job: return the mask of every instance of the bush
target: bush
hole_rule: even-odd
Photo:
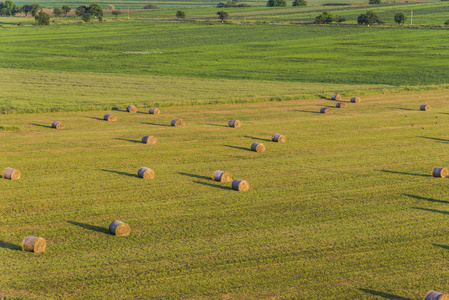
[[[381,0],[369,0],[369,4],[381,4]]]
[[[443,24],[445,25],[449,25],[449,20],[448,20]]]
[[[334,21],[334,17],[331,12],[325,11],[323,13],[316,17],[314,23],[317,24],[328,24],[333,22]]]
[[[176,16],[179,20],[180,18],[182,22],[183,19],[185,19],[185,12],[183,11],[177,11]]]
[[[225,2],[220,2],[217,6],[218,8],[229,7],[251,7],[251,5],[244,3],[238,3],[238,0],[231,0],[224,3]]]
[[[403,24],[406,20],[406,18],[403,12],[397,12],[394,16],[394,21],[399,25]]]
[[[358,24],[363,25],[370,25],[375,23],[379,24],[383,24],[385,22],[379,18],[377,14],[371,11],[367,11],[367,12],[358,16],[357,20]]]
[[[323,4],[323,6],[348,6],[351,4],[347,3],[327,3]]]
[[[50,15],[46,13],[41,11],[35,17],[35,21],[37,25],[49,25],[50,23]]]
[[[157,5],[153,4],[148,4],[144,6],[143,9],[158,9]]]
[[[92,18],[92,15],[88,13],[84,13],[81,17],[82,20],[87,23],[88,22],[90,22]]]
[[[285,7],[286,5],[286,0],[268,0],[266,6],[269,7]]]
[[[307,1],[303,0],[294,0],[292,4],[293,7],[298,6],[307,6]]]

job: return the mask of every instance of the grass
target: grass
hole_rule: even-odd
[[[449,232],[444,226],[447,216],[446,179],[431,178],[432,167],[446,165],[445,149],[448,142],[446,115],[449,107],[445,90],[415,93],[363,97],[362,102],[326,115],[317,113],[321,106],[335,106],[335,101],[325,99],[261,103],[165,107],[159,116],[117,111],[118,123],[100,121],[107,111],[87,112],[64,112],[4,115],[1,121],[21,128],[17,131],[0,133],[0,166],[18,168],[23,174],[19,181],[0,180],[2,195],[0,210],[4,216],[0,223],[0,253],[1,257],[0,296],[32,298],[148,298],[343,298],[372,299],[376,297],[422,298],[428,289],[446,291],[444,278]],[[228,183],[213,182],[210,178],[216,169],[226,170],[236,178],[248,180],[252,189],[246,193],[233,192]],[[42,256],[18,251],[22,240],[27,234],[47,238],[48,250]],[[107,227],[115,218],[127,222],[133,230],[129,238],[116,238],[107,233]],[[137,179],[137,171],[143,165],[155,170],[155,180]],[[140,137],[150,133],[160,139],[157,145],[149,146],[139,143]],[[247,150],[253,141],[263,142],[268,149],[263,154]],[[279,144],[268,141],[276,131],[287,136],[287,143]],[[187,122],[186,128],[167,127],[172,119],[180,117]],[[234,118],[243,121],[240,129],[226,128],[227,121]],[[67,126],[63,131],[49,128],[54,120],[62,120]],[[430,112],[418,111],[423,102],[434,107]]]

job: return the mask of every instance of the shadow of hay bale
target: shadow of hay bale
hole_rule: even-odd
[[[78,222],[74,221],[66,221],[69,223],[76,226],[86,229],[98,232],[108,234],[109,236],[109,229],[105,227],[102,227],[85,223]]]

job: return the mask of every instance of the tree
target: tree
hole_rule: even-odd
[[[357,20],[358,24],[363,25],[371,25],[375,23],[379,24],[383,24],[384,22],[379,18],[377,14],[371,11],[367,11],[367,12],[358,16]]]
[[[69,6],[65,5],[63,7],[62,5],[62,10],[64,13],[65,17],[67,17],[67,15],[71,10],[71,8]]]
[[[400,25],[404,24],[406,20],[406,17],[403,12],[397,12],[394,16],[394,21]]]
[[[182,21],[184,18],[185,20],[185,12],[183,11],[177,11],[176,16],[176,17]]]
[[[118,17],[122,12],[118,10],[114,10],[113,12],[112,10],[112,15],[116,16],[116,20],[118,20]]]
[[[76,8],[75,13],[78,18],[84,14],[86,13],[87,9],[87,7],[83,5],[84,6],[78,6],[80,7]]]
[[[286,0],[268,0],[266,6],[269,7],[285,7],[286,5]]]
[[[91,21],[92,17],[92,15],[88,13],[83,13],[85,14],[82,14],[81,18],[85,23],[86,21],[86,23]]]
[[[115,6],[110,4],[108,6],[108,10],[114,11],[115,10]]]
[[[445,25],[449,25],[449,20],[448,20],[443,24]]]
[[[148,4],[143,7],[145,9],[158,9],[157,5],[155,4]]]
[[[333,14],[327,11],[324,11],[323,13],[316,17],[314,23],[317,24],[327,24],[331,23],[335,20]]]
[[[221,21],[223,24],[224,20],[228,19],[229,16],[227,12],[224,11],[220,11],[216,13],[218,17]]]
[[[369,0],[369,4],[381,4],[381,0]]]
[[[49,25],[50,23],[50,15],[42,11],[35,16],[35,21],[37,25]]]
[[[340,16],[336,15],[334,18],[334,21],[338,23],[339,24],[342,22],[346,21],[345,17]]]
[[[32,5],[26,4],[22,6],[21,9],[22,12],[25,13],[26,18],[28,14],[30,11],[31,13],[32,7],[33,9]]]
[[[18,13],[20,12],[20,7],[10,0],[6,0],[4,3],[0,3],[0,15],[9,16],[14,16]]]
[[[43,9],[39,6],[41,5],[35,4],[30,5],[32,6],[31,14],[34,18],[40,10],[41,10]]]
[[[307,6],[307,1],[305,0],[294,0],[292,4],[293,7],[298,6]]]
[[[92,3],[92,4],[88,6],[86,12],[90,14],[96,18],[103,17],[103,11],[102,7],[98,4],[96,3]]]
[[[54,16],[57,18],[63,15],[63,11],[62,10],[58,8],[54,8],[53,11]]]

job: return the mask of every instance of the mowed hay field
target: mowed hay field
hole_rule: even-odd
[[[249,298],[346,299],[421,299],[429,289],[448,291],[446,276],[449,245],[447,179],[431,177],[433,166],[448,167],[446,150],[449,139],[449,107],[447,90],[363,97],[360,104],[349,103],[350,97],[344,94],[345,109],[334,108],[336,101],[321,99],[267,103],[226,104],[202,106],[175,106],[163,108],[160,115],[149,115],[142,108],[134,115],[121,110],[112,112],[119,118],[117,122],[102,121],[103,116],[111,111],[37,113],[1,115],[0,126],[19,130],[0,131],[0,166],[17,168],[23,173],[19,181],[0,180],[2,218],[0,222],[0,296],[47,299],[114,298],[217,298],[236,299]],[[214,170],[226,170],[236,179],[246,179],[251,186],[248,192],[233,192],[231,184],[212,181]],[[48,243],[46,252],[38,255],[20,251],[22,238],[29,235],[44,237]],[[132,229],[129,237],[115,237],[108,233],[108,225],[115,220],[126,222]],[[137,177],[137,170],[143,166],[153,169],[156,177],[147,181]],[[158,140],[157,145],[145,145],[139,142],[144,135],[154,135]],[[266,152],[258,153],[248,150],[253,142],[262,142],[266,147]],[[287,143],[274,143],[269,140],[274,133],[286,135]],[[186,123],[186,127],[170,127],[170,121],[181,117]],[[49,128],[55,119],[64,122],[65,130]],[[241,120],[241,128],[226,127],[230,119]],[[332,114],[319,114],[323,105],[332,108]],[[421,104],[431,105],[432,111],[418,111]]]

